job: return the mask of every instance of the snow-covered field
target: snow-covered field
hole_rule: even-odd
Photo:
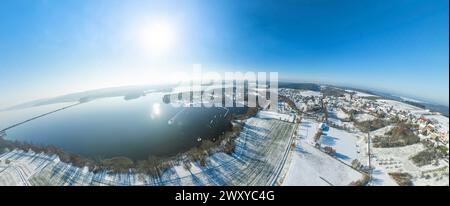
[[[362,97],[368,97],[377,96],[375,95],[374,95],[362,92],[351,90],[344,90],[348,92],[352,92],[356,93],[357,96]]]
[[[424,117],[428,119],[433,119],[440,123],[439,124],[443,126],[444,129],[446,129],[446,131],[449,131],[449,118],[442,115],[424,115]]]
[[[300,143],[297,147],[293,155],[289,170],[283,184],[287,186],[325,186],[332,185],[341,186],[348,185],[352,182],[362,178],[362,174],[322,152],[310,145],[305,143]]]
[[[316,91],[306,90],[299,90],[299,92],[301,96],[306,96],[304,97],[309,96],[322,96],[320,92]]]
[[[354,127],[354,123],[349,121],[348,122],[349,115],[348,115],[340,109],[330,109],[328,112],[329,115],[328,120],[329,122],[338,126],[339,127],[347,128],[348,132],[349,131],[355,132],[356,130]]]
[[[380,136],[385,136],[385,134],[391,130],[391,129],[395,127],[393,125],[389,125],[389,126],[384,127],[371,132],[371,136],[373,137]]]
[[[346,163],[351,164],[352,160],[359,158],[359,153],[360,153],[357,134],[348,132],[343,130],[330,127],[329,132],[320,139],[320,144],[324,146],[328,146],[332,147],[337,150],[335,156],[343,161],[348,162]]]
[[[439,165],[428,165],[423,167],[419,167],[414,164],[410,159],[410,157],[425,149],[421,143],[410,145],[409,146],[389,148],[372,148],[373,159],[376,168],[375,171],[380,170],[387,172],[407,172],[413,176],[412,180],[414,185],[448,185],[449,181],[448,176],[449,171],[448,166],[448,162],[442,161],[439,162]],[[429,171],[440,170],[438,169],[442,169],[442,171],[432,172],[432,178],[426,179],[421,175]],[[437,173],[435,177],[433,173]]]
[[[393,100],[380,99],[375,101],[380,102],[389,105],[398,110],[409,111],[412,113],[419,114],[427,114],[430,112],[427,110],[425,110],[421,108],[401,102]]]
[[[372,120],[376,119],[376,117],[370,114],[364,113],[360,114],[356,114],[355,116],[355,120],[359,122],[369,121]]]
[[[398,186],[398,184],[392,179],[387,170],[379,165],[378,162],[374,161],[373,160],[372,164],[374,167],[374,168],[372,172],[372,178],[370,183],[369,184],[369,185],[374,186]]]
[[[343,109],[339,109],[335,111],[335,114],[337,118],[341,119],[345,119],[349,118],[349,115],[343,111],[341,110]]]
[[[419,103],[423,103],[423,101],[411,98],[405,97],[400,96],[401,99],[405,101],[407,101]]]
[[[348,185],[352,182],[361,179],[363,175],[349,166],[312,146],[310,143],[318,126],[318,123],[312,120],[303,120],[299,128],[298,132],[300,135],[296,140],[296,148],[293,152],[291,162],[285,179],[282,185],[309,185],[313,186],[328,185]],[[351,149],[355,147],[355,143],[352,137],[345,136],[344,138],[341,137],[333,143],[336,147],[337,144],[341,150],[342,154],[346,154],[351,156],[355,156],[356,151]],[[331,134],[337,134],[341,131],[335,131]],[[344,155],[336,157],[340,159],[344,157]]]
[[[277,119],[285,121],[293,122],[294,120],[294,116],[289,115],[285,114],[278,113],[270,111],[260,111],[257,115],[258,118],[265,119]]]
[[[327,133],[321,137],[320,142],[322,146],[329,146],[336,149],[336,154],[334,157],[344,162],[349,166],[353,160],[356,159],[364,165],[368,164],[367,142],[365,136],[366,134],[358,132],[351,132],[331,127]],[[369,185],[378,186],[393,186],[397,184],[387,173],[396,171],[395,168],[380,166],[376,158],[372,160],[372,166],[374,166],[372,180]],[[313,120],[305,119],[302,127],[302,131],[304,135],[304,141],[306,142],[301,145],[308,145],[302,148],[311,148],[315,132],[319,128],[319,123]],[[391,127],[389,126],[373,132],[372,135],[380,135],[385,133]],[[380,153],[381,149],[377,149],[376,152],[372,151],[372,154],[379,155],[385,157],[391,157],[391,153]],[[299,162],[306,160],[292,160]],[[301,157],[305,158],[306,154],[301,155]],[[406,151],[411,152],[408,148]],[[315,163],[307,163],[311,165]],[[395,149],[391,150],[395,152]],[[400,169],[400,166],[396,167]],[[317,149],[313,147],[313,149]]]
[[[361,152],[359,146],[360,142],[360,138],[358,137],[358,133],[353,133],[340,129],[329,127],[329,131],[324,134],[321,138],[319,142],[322,146],[322,147],[327,146],[333,147],[336,151],[335,157],[349,164],[355,159],[359,159],[359,153]],[[309,144],[314,145],[314,137],[319,127],[319,122],[309,119],[304,119],[302,122],[302,132],[305,136],[304,140]]]
[[[438,166],[429,165],[422,167],[416,166],[410,159],[412,156],[425,149],[422,143],[419,143],[403,147],[381,148],[371,147],[372,161],[372,166],[374,167],[373,174],[373,179],[369,185],[379,186],[396,185],[398,184],[387,174],[393,172],[408,173],[412,175],[413,177],[412,181],[414,185],[448,185],[448,162],[441,160]],[[370,133],[372,137],[378,136],[382,136],[394,126],[386,126]],[[432,174],[436,173],[433,178],[426,179],[422,174],[428,171],[441,170],[442,171],[435,172],[431,172]],[[367,151],[367,144],[361,144],[361,151]],[[366,153],[360,153],[363,155]]]

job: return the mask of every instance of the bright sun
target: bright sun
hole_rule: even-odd
[[[175,32],[174,28],[172,24],[166,21],[159,20],[151,22],[147,25],[142,26],[139,30],[138,34],[138,38],[139,44],[154,55],[161,55],[169,53],[173,48],[176,40],[175,36]]]

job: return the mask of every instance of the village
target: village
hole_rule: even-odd
[[[448,185],[448,154],[449,142],[448,138],[449,123],[448,118],[438,113],[413,106],[402,102],[385,99],[379,96],[356,91],[327,86],[321,86],[320,91],[315,91],[299,89],[281,88],[278,94],[291,100],[292,104],[302,115],[299,134],[297,142],[303,150],[309,147],[313,147],[351,167],[365,174],[366,178],[359,183],[365,185]],[[292,182],[292,186],[304,183],[293,177],[297,182]],[[291,113],[295,112],[286,105],[286,112]],[[299,153],[300,158],[305,159],[305,154]],[[302,164],[301,169],[306,167]],[[313,163],[302,163],[311,165]],[[333,181],[328,179],[328,183]]]

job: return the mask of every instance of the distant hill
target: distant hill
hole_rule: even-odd
[[[422,101],[414,101],[403,98],[399,96],[384,92],[375,91],[364,89],[355,88],[349,87],[345,87],[339,86],[339,88],[348,89],[374,95],[379,96],[385,99],[393,100],[401,102],[417,107],[430,110],[430,111],[434,112],[438,112],[447,117],[449,117],[449,107],[447,106],[437,104],[433,103],[430,103]]]
[[[149,86],[128,86],[107,88],[92,90],[81,92],[73,93],[55,97],[36,100],[24,103],[7,108],[2,111],[22,109],[32,107],[52,104],[68,102],[86,102],[94,100],[99,98],[114,97],[118,97],[122,96],[126,99],[132,99],[151,91],[162,89],[167,87],[167,85],[161,86],[156,86],[153,85]]]
[[[74,93],[51,98],[41,99],[24,103],[7,108],[0,111],[20,109],[37,106],[59,103],[70,102],[85,102],[100,98],[122,96],[127,100],[137,98],[141,95],[152,90],[158,90],[170,88],[175,85],[147,85],[145,86],[127,86],[106,88]],[[429,111],[438,112],[445,116],[449,117],[449,107],[447,106],[432,103],[411,101],[401,97],[387,93],[362,89],[348,87],[328,85],[327,86],[357,91],[382,97],[383,98],[403,102],[418,107],[431,110]],[[321,85],[313,83],[301,83],[283,82],[279,82],[278,88],[286,88],[308,90],[320,92],[321,90]]]
[[[311,83],[297,83],[283,82],[279,82],[278,88],[282,88],[299,89],[315,91],[319,92],[320,90],[320,86],[319,84]]]

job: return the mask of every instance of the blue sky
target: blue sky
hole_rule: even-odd
[[[428,100],[448,105],[449,99],[449,0],[381,0],[377,1],[361,0],[308,0],[284,1],[250,0],[246,1],[230,0],[204,1],[184,0],[171,1],[67,0],[5,0],[0,3],[0,77],[1,107],[39,98],[102,87],[153,82],[163,79],[175,71],[191,71],[191,64],[202,64],[205,70],[230,71],[278,71],[281,79],[304,82],[317,82],[376,89]],[[158,55],[150,52],[145,38],[137,37],[136,33],[158,21],[166,22],[174,35],[170,50]]]

